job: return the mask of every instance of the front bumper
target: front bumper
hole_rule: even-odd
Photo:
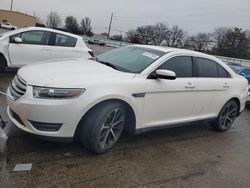
[[[53,100],[39,99],[33,98],[32,86],[27,86],[26,93],[22,97],[15,101],[11,99],[11,97],[7,97],[7,103],[8,105],[7,109],[7,113],[10,119],[16,126],[22,130],[36,135],[54,138],[73,138],[75,133],[76,128],[80,120],[82,115],[81,113],[85,106],[80,102],[86,102],[78,98],[74,99],[62,100]],[[54,126],[56,125],[60,125],[59,129],[52,129],[49,131],[44,131],[47,129],[41,129],[34,126],[34,122],[38,122],[43,125],[49,126],[50,124]],[[10,96],[9,88],[7,94]]]

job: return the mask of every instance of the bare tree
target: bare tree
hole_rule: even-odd
[[[167,25],[163,23],[159,23],[153,26],[154,28],[153,43],[153,44],[157,45],[161,45],[164,40],[166,39],[170,32],[170,30],[167,26]]]
[[[196,35],[188,37],[185,45],[186,48],[191,48],[193,50],[204,52],[208,50],[210,45],[212,41],[211,40],[211,34],[209,33],[199,33]]]
[[[36,27],[45,27],[45,24],[44,24],[42,19],[38,16],[36,16]]]
[[[170,30],[169,35],[165,38],[166,42],[167,40],[168,46],[173,47],[182,48],[184,46],[185,38],[185,34],[184,30],[177,25],[174,25]]]
[[[247,37],[247,33],[240,28],[234,27],[236,28],[217,28],[213,34],[214,38],[216,44],[214,48],[213,47],[213,52],[219,55],[238,58],[245,58],[248,56],[249,40]]]
[[[57,12],[53,12],[53,11],[47,16],[46,25],[50,28],[57,28],[61,23],[62,22],[60,17],[58,13]]]
[[[154,36],[154,27],[151,25],[145,25],[147,26],[142,26],[137,28],[136,32],[138,33],[140,40],[140,42],[141,40],[143,44],[153,44]]]
[[[42,17],[36,16],[36,23],[41,23],[42,25],[43,22],[41,18]]]
[[[148,25],[139,27],[135,30],[131,30],[127,33],[127,37],[128,41],[135,43],[148,44],[159,45],[175,47],[183,47],[184,45],[185,33],[183,29],[182,29],[178,26],[174,26],[171,28],[167,28],[169,27],[165,24],[163,23],[159,23],[155,25]]]
[[[81,25],[80,29],[82,34],[84,34],[88,36],[92,36],[93,34],[91,24],[91,19],[89,17],[85,17],[85,18],[81,20]]]
[[[126,39],[125,40],[132,43],[138,44],[142,44],[143,43],[140,39],[140,37],[139,33],[136,32],[138,31],[132,30],[131,30],[127,32]]]
[[[65,29],[70,32],[75,34],[79,34],[80,31],[79,26],[79,25],[76,18],[72,16],[67,16],[65,20]]]

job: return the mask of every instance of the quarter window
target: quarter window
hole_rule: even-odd
[[[198,71],[198,76],[201,77],[207,77],[205,78],[213,77],[217,77],[218,73],[217,75],[217,63],[211,60],[203,58],[196,58]]]
[[[177,78],[186,77],[192,77],[192,58],[188,56],[181,56],[177,57],[174,57],[167,61],[163,64],[160,66],[159,66],[158,70],[161,69],[170,70],[175,72],[177,77]]]
[[[57,32],[55,42],[55,46],[70,47],[75,47],[77,40],[76,38],[70,37],[62,34],[58,34]]]

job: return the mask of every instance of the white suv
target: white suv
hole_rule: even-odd
[[[4,71],[6,67],[20,67],[27,64],[36,63],[43,61],[59,59],[76,58],[83,58],[87,59],[93,56],[92,50],[87,47],[82,38],[82,37],[68,33],[56,30],[46,28],[32,27],[28,27],[1,34],[0,35],[0,72]]]
[[[110,149],[118,140],[123,130],[133,133],[140,133],[173,125],[204,120],[208,120],[213,128],[218,131],[226,131],[231,127],[235,119],[245,107],[248,94],[248,84],[246,79],[236,74],[224,63],[215,57],[196,52],[186,50],[160,47],[136,45],[113,50],[99,56],[94,60],[75,60],[25,66],[18,71],[7,92],[7,100],[8,104],[7,111],[9,117],[15,125],[24,131],[50,139],[69,140],[79,137],[83,145],[90,150],[97,153],[103,153]]]

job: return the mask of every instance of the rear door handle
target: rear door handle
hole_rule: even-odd
[[[42,48],[42,51],[49,51],[49,49],[47,48]]]
[[[229,84],[228,83],[224,83],[223,86],[223,88],[230,88]]]
[[[189,82],[186,86],[185,84],[185,88],[190,89],[192,89],[196,87],[194,84],[190,83]]]

